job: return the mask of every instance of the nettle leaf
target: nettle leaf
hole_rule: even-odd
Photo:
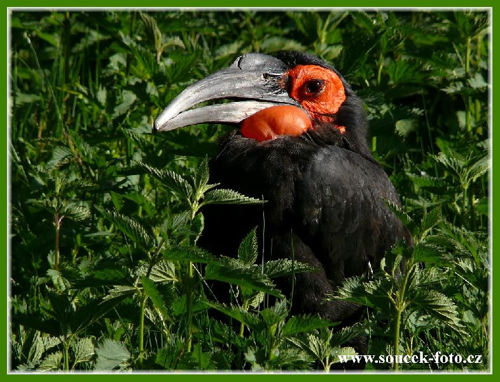
[[[309,315],[300,315],[298,316],[294,316],[289,319],[284,326],[282,330],[283,336],[290,336],[295,335],[300,333],[304,333],[319,329],[326,328],[333,325],[333,323],[325,320],[317,316]]]
[[[442,266],[446,261],[445,254],[442,248],[436,245],[426,242],[420,242],[414,247],[413,254],[415,262],[420,262],[430,264],[438,265]]]
[[[491,166],[491,161],[489,155],[486,155],[474,163],[469,169],[468,174],[468,178],[470,182],[474,182],[475,181],[481,176],[488,171]]]
[[[433,208],[429,213],[428,213],[424,215],[421,226],[421,231],[422,231],[420,235],[422,239],[433,227],[434,227],[442,221],[442,212],[440,206]]]
[[[72,311],[72,305],[68,295],[62,295],[52,292],[48,292],[48,297],[50,302],[51,310],[45,312],[47,313],[60,322],[63,327],[66,327],[70,318]]]
[[[174,246],[165,251],[163,255],[164,260],[173,261],[182,261],[207,264],[215,263],[219,260],[209,252],[201,248],[194,246]]]
[[[150,174],[155,177],[167,188],[173,192],[178,196],[186,200],[190,200],[194,193],[193,187],[189,183],[189,182],[176,173],[170,170],[164,169],[162,170],[144,163],[140,162],[138,164],[146,170]]]
[[[107,299],[105,298],[101,300],[97,299],[91,300],[78,308],[77,310],[72,312],[69,316],[69,324],[72,331],[76,333],[85,329],[102,318],[107,312],[115,307],[124,299],[123,295],[122,298],[112,299]]]
[[[418,121],[415,119],[402,119],[395,122],[395,129],[398,134],[403,137],[407,137],[410,133],[416,131],[418,128]]]
[[[441,322],[457,332],[463,333],[463,326],[460,322],[456,306],[450,298],[434,290],[419,289],[418,293],[412,298],[411,303],[424,310],[430,315],[436,318]]]
[[[60,291],[64,291],[70,288],[71,288],[71,283],[65,278],[62,275],[59,271],[52,269],[47,270],[47,275],[51,278],[53,283],[57,288]]]
[[[96,208],[103,216],[109,220],[121,231],[127,236],[136,244],[143,248],[143,249],[148,250],[153,246],[154,242],[153,236],[147,231],[145,227],[138,222],[127,216],[119,213],[116,211],[109,211],[98,206]]]
[[[259,331],[263,328],[260,320],[256,315],[245,310],[242,307],[230,305],[230,306],[225,305],[207,301],[206,305],[219,311],[243,324],[244,324],[253,330]]]
[[[385,202],[388,207],[401,221],[409,230],[410,232],[414,232],[416,227],[416,224],[410,216],[404,211],[402,207],[388,200],[385,200]]]
[[[175,270],[175,266],[172,262],[168,261],[161,260],[156,264],[153,267],[149,276],[152,281],[161,283],[166,282],[173,281],[177,281]]]
[[[136,101],[137,97],[137,95],[131,91],[129,90],[122,90],[120,95],[119,100],[120,103],[113,109],[112,118],[113,119],[118,117],[130,111],[132,104]]]
[[[59,352],[52,353],[47,356],[41,363],[38,369],[38,370],[43,371],[49,371],[58,370],[62,369],[62,364],[63,356],[62,352],[58,351]]]
[[[298,273],[319,271],[318,269],[308,264],[289,259],[278,259],[269,261],[264,264],[264,273],[271,279],[279,277],[293,275]]]
[[[387,309],[388,299],[391,292],[391,286],[388,280],[384,279],[378,279],[367,281],[363,281],[360,277],[357,276],[346,279],[338,290],[335,295],[329,297],[329,299],[335,299],[353,302],[372,308]]]
[[[141,278],[141,282],[143,286],[144,290],[146,294],[152,301],[154,306],[160,313],[164,319],[169,319],[169,314],[162,296],[156,287],[154,282],[145,276]]]
[[[311,356],[314,359],[318,360],[322,360],[327,357],[327,350],[324,345],[322,341],[315,335],[309,332],[305,339],[299,338],[290,338],[287,340],[295,346],[301,349]]]
[[[236,261],[228,262],[225,264],[221,261],[217,262],[213,262],[206,267],[205,280],[216,280],[252,289],[257,291],[261,291],[279,298],[283,298],[283,296],[275,287],[274,283],[269,279],[267,275],[260,273],[259,268],[246,266]]]
[[[208,160],[209,159],[205,158],[200,165],[197,170],[193,179],[194,187],[196,191],[196,200],[200,200],[205,193],[212,188],[217,185],[208,185],[209,177],[209,171]]]
[[[136,287],[128,286],[118,285],[109,290],[108,294],[104,297],[103,301],[119,299],[121,300],[138,292],[138,290]]]
[[[262,200],[250,197],[245,196],[238,192],[232,190],[226,189],[216,189],[205,193],[203,200],[202,205],[217,204],[261,204],[264,202]]]
[[[46,166],[46,169],[50,171],[71,162],[74,158],[74,155],[70,148],[63,146],[58,146],[53,149],[52,157]]]
[[[292,371],[303,370],[310,370],[310,365],[314,360],[305,352],[299,349],[289,348],[282,348],[276,351],[278,356],[271,359],[266,363],[266,370],[288,370]]]
[[[424,174],[419,175],[411,173],[406,174],[415,185],[419,187],[430,188],[434,188],[438,189],[444,187],[445,183],[442,178],[434,177]]]
[[[91,361],[93,356],[95,353],[93,341],[89,338],[82,338],[75,343],[71,346],[74,356],[74,365],[83,362],[87,362]]]
[[[61,210],[60,213],[66,217],[72,220],[77,222],[81,222],[89,219],[92,215],[90,210],[88,206],[84,204],[80,203],[75,203],[71,202],[64,205]]]
[[[288,301],[284,300],[279,301],[271,307],[263,310],[259,313],[267,327],[272,327],[284,321],[288,316],[290,311],[289,310]]]
[[[366,330],[366,325],[359,323],[353,324],[355,325],[345,327],[337,331],[332,332],[332,335],[330,341],[330,345],[336,347],[342,346],[352,339],[362,334]]]
[[[469,86],[474,89],[485,90],[487,89],[488,85],[488,84],[484,79],[481,73],[477,72],[472,78],[468,79]]]
[[[341,357],[354,356],[358,354],[353,347],[343,347],[341,348],[336,348],[331,350],[330,354],[331,360],[332,358],[331,364],[339,363]]]
[[[240,245],[238,251],[238,259],[245,264],[250,265],[255,263],[257,259],[258,255],[258,245],[256,233],[257,227],[255,227],[243,240]]]
[[[95,350],[97,357],[96,363],[94,369],[96,370],[109,371],[118,369],[121,370],[125,369],[128,365],[130,361],[131,355],[126,346],[123,342],[114,341],[109,339],[105,339]]]

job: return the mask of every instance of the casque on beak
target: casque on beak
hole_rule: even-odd
[[[238,124],[247,118],[261,110],[278,105],[292,105],[301,108],[300,104],[289,96],[286,90],[284,77],[288,69],[284,63],[275,57],[256,53],[250,53],[239,57],[227,68],[214,73],[186,88],[164,109],[154,122],[154,131],[167,131],[186,126],[204,123]],[[192,108],[200,103],[221,99],[227,99],[233,101],[228,103],[211,105],[197,108]]]

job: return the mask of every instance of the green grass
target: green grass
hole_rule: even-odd
[[[338,360],[338,354],[354,354],[344,343],[361,332],[371,336],[370,355],[435,354],[482,355],[481,364],[370,364],[367,369],[472,371],[489,369],[490,320],[489,305],[489,117],[488,113],[489,21],[487,12],[449,11],[421,12],[36,12],[14,11],[11,20],[11,71],[12,123],[10,147],[11,175],[11,369],[16,371],[169,370],[329,370]],[[230,191],[213,191],[208,183],[206,159],[217,152],[217,141],[228,129],[222,126],[193,127],[153,136],[150,128],[155,117],[185,86],[231,63],[240,54],[252,51],[271,53],[284,49],[309,51],[334,64],[365,102],[370,120],[370,142],[374,155],[391,177],[406,208],[395,210],[415,237],[414,248],[398,246],[384,258],[384,267],[370,279],[350,278],[334,297],[355,301],[370,308],[367,320],[343,331],[316,317],[290,315],[288,302],[272,281],[279,275],[310,271],[306,265],[283,261],[258,267],[255,231],[248,234],[234,259],[220,258],[195,246],[203,228],[203,204],[259,202]],[[234,296],[232,306],[219,304],[210,286],[213,280],[225,283]]]

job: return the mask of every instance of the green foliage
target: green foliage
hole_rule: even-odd
[[[356,335],[370,335],[370,354],[414,354],[418,352],[484,356],[482,364],[431,364],[431,369],[452,370],[488,369],[490,334],[489,188],[489,14],[483,11],[420,11],[416,12],[314,11],[266,12],[250,11],[86,12],[74,11],[33,12],[11,11],[11,129],[10,134],[11,223],[10,369],[20,371],[247,370],[330,370],[339,360],[339,355],[354,355],[347,343]],[[316,270],[287,258],[258,264],[257,230],[251,230],[232,259],[200,249],[196,244],[204,228],[203,206],[214,204],[259,204],[264,202],[209,184],[208,161],[217,151],[217,139],[227,131],[227,126],[199,126],[155,135],[150,132],[153,119],[185,86],[231,63],[238,55],[251,51],[273,53],[284,48],[311,52],[334,64],[365,102],[370,122],[370,144],[374,155],[391,177],[405,205],[404,211],[391,206],[413,235],[413,245],[401,243],[386,255],[381,268],[370,278],[349,278],[334,297],[369,306],[367,322],[340,330],[316,316],[291,315],[289,305],[276,286],[275,278]],[[398,366],[419,371],[430,366],[415,364]],[[397,365],[369,364],[367,368],[389,368]],[[220,301],[219,286],[231,300]]]

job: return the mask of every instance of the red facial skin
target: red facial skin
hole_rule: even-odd
[[[313,120],[333,123],[331,116],[335,114],[346,99],[345,92],[342,82],[335,72],[316,65],[298,65],[286,73],[284,77],[290,80],[290,97],[300,103],[304,110],[291,105],[275,106],[259,111],[245,120],[241,126],[242,136],[255,139],[260,142],[275,139],[283,135],[298,136],[313,128]],[[345,133],[345,126],[335,126],[341,133]]]

